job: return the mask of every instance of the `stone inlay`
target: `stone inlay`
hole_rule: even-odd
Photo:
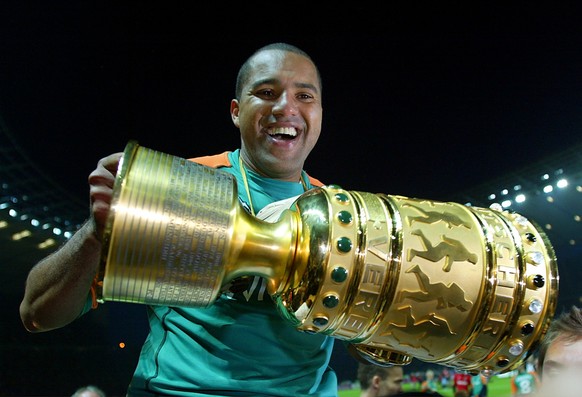
[[[540,274],[536,274],[538,275],[533,276],[532,281],[533,285],[538,288],[542,288],[545,284],[545,279],[543,275]]]
[[[339,237],[337,241],[337,248],[340,252],[347,253],[352,249],[352,242],[349,238],[345,237]]]
[[[333,308],[337,306],[339,302],[339,298],[334,295],[329,295],[323,298],[323,305],[328,308]]]
[[[343,267],[337,267],[332,270],[331,275],[332,280],[338,283],[342,283],[346,280],[348,275],[348,271]]]
[[[337,217],[340,222],[344,224],[349,224],[352,222],[353,218],[352,214],[348,211],[343,210],[338,212]]]
[[[334,197],[335,197],[336,200],[342,203],[347,203],[349,202],[349,198],[347,194],[343,193],[336,193]]]
[[[528,308],[529,308],[530,312],[534,314],[538,314],[542,311],[543,307],[543,303],[538,299],[536,298],[531,301]]]
[[[522,342],[520,341],[515,341],[510,347],[509,349],[509,353],[514,356],[518,356],[522,354],[524,350],[524,346]]]
[[[521,330],[521,334],[524,336],[530,335],[534,330],[535,329],[534,324],[530,322],[526,322],[526,323],[522,325]]]

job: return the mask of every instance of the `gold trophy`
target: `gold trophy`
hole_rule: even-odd
[[[139,146],[136,142],[129,142],[119,165],[111,211],[105,232],[98,301],[117,301],[155,305],[205,307],[212,305],[224,286],[240,276],[261,276],[267,280],[268,291],[283,319],[299,331],[329,335],[352,344],[361,356],[376,365],[405,365],[415,358],[489,376],[515,369],[531,354],[545,333],[556,308],[559,277],[554,249],[542,229],[522,215],[498,209],[472,207],[454,203],[345,190],[335,184],[313,189],[302,194],[271,223],[248,214],[239,203],[235,178],[229,173]]]

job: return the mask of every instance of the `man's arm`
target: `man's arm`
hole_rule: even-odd
[[[30,272],[26,282],[24,298],[20,306],[20,315],[26,329],[31,332],[47,331],[65,326],[79,316],[87,300],[91,285],[98,268],[101,248],[101,244],[93,234],[91,222],[87,221],[80,230],[76,232],[70,240],[57,251],[40,261]]]
[[[102,247],[100,240],[109,212],[117,169],[122,153],[116,153],[100,160],[96,169],[89,175],[91,211],[91,217],[61,248],[42,260],[34,266],[27,277],[24,296],[20,306],[20,315],[25,328],[31,332],[47,331],[65,326],[77,318],[80,314],[87,300],[91,285],[98,269]]]

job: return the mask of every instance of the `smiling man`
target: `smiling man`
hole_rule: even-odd
[[[259,277],[248,276],[225,288],[214,304],[207,308],[148,306],[149,332],[128,390],[127,396],[337,396],[337,378],[329,363],[333,347],[333,337],[299,332],[282,318],[270,296],[266,292],[266,281]],[[275,43],[259,49],[242,64],[236,80],[235,97],[230,103],[231,118],[241,137],[241,148],[214,155],[192,158],[194,162],[221,169],[235,176],[241,205],[255,216],[267,205],[297,196],[322,183],[308,175],[302,167],[320,136],[322,119],[321,81],[318,69],[310,57],[297,47],[283,43]],[[97,270],[102,246],[102,236],[111,206],[115,178],[122,152],[102,158],[89,177],[91,206],[91,218],[61,249],[39,262],[29,274],[20,313],[25,327],[32,332],[46,331],[64,326],[98,306],[90,290]]]

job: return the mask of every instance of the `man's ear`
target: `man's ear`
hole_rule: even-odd
[[[239,118],[239,105],[238,100],[235,99],[231,100],[230,110],[231,118],[235,126],[238,128],[240,127]]]
[[[375,389],[379,389],[379,386],[382,381],[382,378],[378,375],[374,375],[371,382],[371,386]]]

